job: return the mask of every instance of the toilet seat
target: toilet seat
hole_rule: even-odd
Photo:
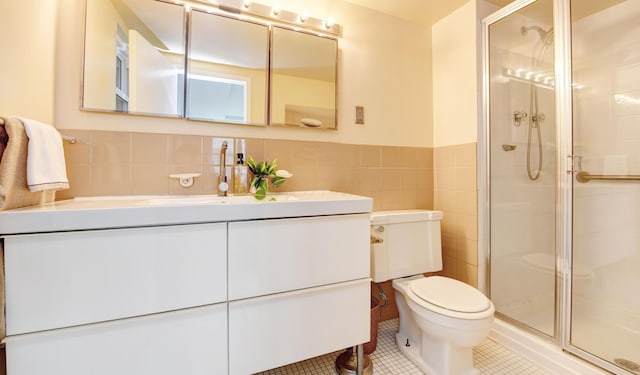
[[[482,319],[489,315],[493,314],[492,303],[484,294],[469,285],[454,279],[437,276],[421,277],[409,282],[408,288],[408,296],[416,303],[425,308],[446,316],[463,319]]]

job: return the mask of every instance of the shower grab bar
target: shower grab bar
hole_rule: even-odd
[[[576,174],[576,178],[577,182],[586,183],[592,180],[601,180],[624,181],[640,181],[640,175],[602,175],[590,174],[587,172],[582,171]]]

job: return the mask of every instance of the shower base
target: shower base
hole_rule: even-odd
[[[564,351],[555,345],[500,319],[496,319],[493,327],[489,335],[489,338],[530,361],[551,374],[566,375],[609,375],[609,373],[584,361],[573,355]]]
[[[575,315],[573,321],[572,345],[584,351],[596,354],[601,358],[628,370],[635,374],[640,374],[640,370],[636,366],[640,361],[640,355],[637,350],[640,345],[640,333],[594,314]],[[558,347],[505,321],[497,319],[495,326],[490,335],[493,339],[527,358],[541,367],[547,369],[553,373],[566,374],[607,374],[576,357],[563,351]],[[538,328],[545,327],[540,331],[547,332],[553,332],[553,323],[548,327],[549,319],[540,311],[552,311],[553,307],[541,308],[539,299],[536,307],[534,304],[503,309],[505,315],[518,318],[522,323],[534,323],[532,327]],[[586,365],[591,372],[583,369],[569,373],[565,367],[573,363]],[[527,311],[533,314],[524,317],[520,314],[508,314],[509,310],[511,313]],[[628,316],[624,321],[629,322],[633,317]],[[549,354],[539,355],[545,352]]]
[[[595,316],[585,316],[574,318],[574,324],[572,336],[572,344],[577,347],[585,351],[595,354],[601,358],[613,363],[634,373],[640,374],[640,352],[637,351],[640,346],[640,333],[610,321],[605,320]]]

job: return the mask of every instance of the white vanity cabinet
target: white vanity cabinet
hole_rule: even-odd
[[[217,304],[139,317],[129,318],[62,329],[8,337],[6,347],[7,375],[168,375],[183,374],[204,375],[227,374],[227,304]]]
[[[340,193],[321,191],[289,193],[278,201],[257,201],[251,197],[138,197],[108,197],[57,202],[47,206],[0,212],[0,235],[5,265],[7,375],[225,375],[247,375],[368,342],[370,329],[369,226],[372,199]]]
[[[207,224],[15,235],[4,237],[7,342],[7,372],[11,375],[66,374],[219,374],[227,372],[226,249],[226,223]]]
[[[369,214],[359,214],[235,222],[229,224],[229,362],[230,374],[250,374],[369,341],[370,318],[369,239]]]
[[[352,281],[230,302],[229,307],[229,373],[235,375],[255,373],[350,347],[369,341],[370,318],[370,279]]]

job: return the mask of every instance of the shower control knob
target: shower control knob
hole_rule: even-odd
[[[520,126],[523,120],[527,118],[527,116],[528,116],[526,112],[514,111],[513,114],[513,125],[516,126]]]
[[[531,119],[533,122],[534,123],[540,123],[545,121],[545,117],[544,113],[538,113],[532,115]]]

